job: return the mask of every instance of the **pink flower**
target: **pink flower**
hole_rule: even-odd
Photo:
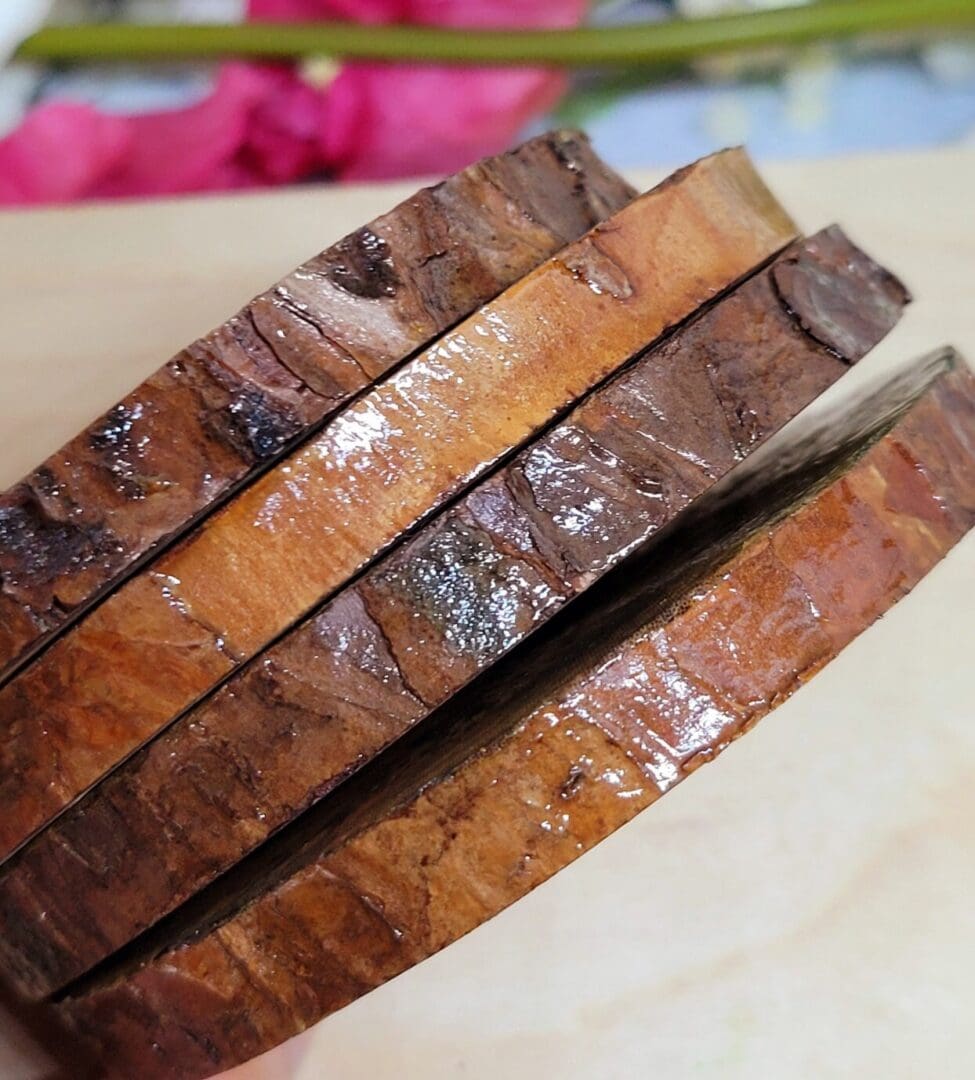
[[[130,148],[130,133],[125,119],[105,116],[87,106],[68,103],[51,103],[34,109],[15,132],[0,141],[0,205],[67,201],[91,191],[106,174],[118,166]]]
[[[550,70],[440,67],[436,66],[347,63],[329,89],[321,134],[323,157],[342,179],[380,179],[452,172],[478,158],[505,148],[531,119],[553,106],[565,90],[565,76]],[[250,0],[248,8],[251,18],[273,20],[354,19],[365,22],[402,22],[476,28],[559,27],[577,24],[586,9],[585,0]]]
[[[345,20],[363,23],[409,23],[474,28],[558,27],[575,25],[586,11],[586,0],[494,0],[249,0],[248,12],[251,19],[271,21],[294,21]]]
[[[409,22],[409,0],[249,0],[247,7],[249,18],[257,20],[276,21],[311,22],[334,19],[362,23]]]
[[[477,158],[504,148],[532,118],[554,105],[564,89],[564,76],[548,70],[446,67],[349,62],[324,88],[305,83],[291,67],[233,63],[222,66],[213,91],[202,101],[185,109],[128,116],[105,115],[90,107],[71,103],[48,103],[35,109],[15,132],[0,141],[0,204],[40,203],[132,195],[154,195],[267,185],[327,174],[345,179],[386,178],[452,172]],[[565,26],[580,20],[586,0],[249,0],[250,18],[270,20],[346,19],[369,23],[407,22],[469,27]]]
[[[290,75],[239,64],[229,64],[222,68],[213,92],[201,102],[185,109],[131,116],[106,115],[89,106],[70,103],[50,103],[34,109],[16,131],[0,142],[0,204],[44,203],[129,195],[154,195],[258,185],[279,178],[276,172],[267,171],[267,138],[271,128],[263,114],[283,91],[289,100],[295,96]],[[299,138],[288,139],[292,162]]]
[[[252,178],[237,160],[239,149],[245,144],[254,114],[271,91],[270,75],[244,65],[230,64],[222,69],[213,92],[200,103],[185,109],[146,114],[126,118],[131,140],[129,152],[99,183],[93,194],[101,197],[132,194],[153,195],[236,187],[249,184]]]
[[[427,66],[419,67],[347,64],[330,88],[322,133],[323,152],[339,177],[347,180],[384,179],[449,173],[509,145],[530,119],[545,112],[557,102],[564,89],[562,76],[530,70],[455,69]]]

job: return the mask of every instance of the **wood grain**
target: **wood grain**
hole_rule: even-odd
[[[640,349],[782,248],[795,229],[740,151],[727,151],[683,170],[541,266],[332,420],[324,430],[129,582],[0,691],[0,793],[6,812],[0,822],[0,850],[5,856],[156,732],[430,513],[563,411]]]
[[[22,850],[0,870],[0,955],[6,979],[26,995],[40,997],[58,990],[160,918],[308,806],[487,667],[674,517],[741,459],[843,374],[892,328],[907,297],[901,285],[833,228],[793,246],[770,266],[649,353],[459,503],[227,683]]]
[[[620,642],[592,643],[593,657],[538,689],[530,709],[518,704],[525,686],[490,696],[466,736],[472,754],[432,785],[415,759],[408,782],[420,790],[402,803],[392,791],[338,832],[337,840],[311,838],[307,850],[275,872],[267,890],[215,926],[140,962],[137,957],[62,1006],[64,1014],[96,1043],[119,1075],[201,1077],[261,1052],[463,935],[570,862],[715,755],[794,691],[916,583],[975,524],[975,377],[964,367],[943,370],[887,435],[847,466],[837,479],[775,523],[752,528],[746,544],[723,563],[713,554],[703,580],[680,572],[653,609],[642,609],[643,626]],[[507,731],[484,750],[479,740],[490,725]],[[550,645],[549,664],[555,664],[565,640]],[[430,768],[443,770],[449,755],[434,758]],[[768,508],[769,499],[759,491],[753,504]]]
[[[533,140],[511,153],[482,162],[414,196],[305,263],[219,327],[187,347],[0,498],[0,679],[31,651],[80,614],[151,549],[184,530],[213,503],[247,481],[374,380],[630,200],[636,192],[598,161],[583,136],[559,131]]]
[[[235,1080],[317,1080],[330,1073],[348,1080],[492,1080],[500,1075],[641,1075],[648,1060],[668,1075],[723,1080],[809,1075],[834,1080],[865,1075],[914,1080],[937,1064],[943,1077],[968,1077],[975,1069],[969,1019],[975,1004],[968,954],[975,939],[975,916],[966,898],[975,891],[975,728],[971,723],[969,597],[975,595],[975,540],[969,537],[899,605],[731,751],[550,881],[480,929],[275,1051],[227,1075]],[[318,185],[286,190],[1,213],[0,317],[7,337],[0,365],[4,420],[0,441],[0,484],[9,485],[180,348],[307,256],[311,228],[326,242],[409,196],[415,185]],[[961,147],[763,163],[763,172],[808,230],[840,217],[858,242],[906,275],[916,299],[892,335],[835,388],[851,390],[944,340],[975,354],[975,318],[969,295],[975,232],[964,225],[975,175],[975,150]],[[1,1024],[0,1071],[11,1080],[41,1080],[48,1068]],[[656,169],[630,177],[644,189],[663,174]],[[50,1032],[41,1047],[64,1045]]]

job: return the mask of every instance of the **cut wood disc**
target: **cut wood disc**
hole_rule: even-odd
[[[365,387],[623,205],[637,193],[594,155],[584,135],[552,131],[509,153],[484,161],[415,196],[322,252],[257,298],[219,328],[189,346],[14,487],[0,495],[0,679],[131,570],[148,551],[182,532],[213,504],[256,475]]]
[[[799,243],[640,359],[410,541],[393,552],[134,757],[0,868],[0,960],[7,979],[23,993],[37,998],[55,992],[135,937],[320,798],[548,620],[639,544],[648,540],[864,355],[895,324],[907,295],[900,283],[832,228]]]
[[[365,769],[182,910],[75,988],[58,1009],[119,1076],[195,1080],[242,1062],[279,1043],[459,938],[568,864],[714,756],[787,697],[908,591],[975,523],[975,376],[947,354],[927,363],[818,437],[787,449],[778,468],[734,473],[663,543],[637,551],[581,600]]]
[[[0,692],[0,856],[7,856],[109,771],[413,528],[545,426],[647,345],[777,253],[796,236],[794,225],[774,200],[742,151],[732,149],[680,171],[535,270],[333,418],[324,429],[105,600]]]

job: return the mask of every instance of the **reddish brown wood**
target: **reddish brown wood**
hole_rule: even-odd
[[[84,608],[154,546],[180,533],[216,500],[250,478],[367,385],[629,201],[636,193],[592,152],[584,135],[554,131],[500,157],[488,159],[417,195],[321,253],[253,301],[221,327],[191,345],[0,498],[0,677]]]
[[[638,361],[404,547],[399,548],[99,786],[0,869],[0,967],[23,994],[43,997],[76,978],[213,879],[486,668],[667,522],[865,354],[896,322],[907,296],[902,286],[833,228],[794,245],[775,262]]]
[[[542,428],[646,345],[774,254],[794,237],[794,226],[765,188],[742,151],[725,151],[683,170],[538,268],[333,419],[325,429],[111,596],[0,692],[0,852],[4,856],[222,679],[302,617],[412,527]]]
[[[697,541],[692,531],[674,540],[676,574],[650,608],[627,601],[643,626],[612,633],[619,612],[597,612],[563,624],[563,639],[549,642],[548,668],[521,660],[524,683],[511,689],[494,680],[479,715],[466,713],[466,746],[445,753],[432,736],[414,744],[405,779],[379,766],[376,795],[338,829],[310,839],[279,866],[272,862],[237,896],[224,897],[178,930],[175,944],[154,942],[62,1004],[59,1012],[93,1043],[117,1075],[189,1080],[210,1075],[272,1047],[470,931],[573,860],[728,745],[791,693],[912,587],[975,524],[975,377],[966,369],[943,364],[934,380],[880,441],[833,469],[832,483],[810,495],[811,478],[785,480],[750,501],[774,516],[783,490],[794,505],[786,517],[751,525],[742,537]],[[591,656],[574,671],[564,648],[578,632]],[[596,628],[611,632],[606,644],[584,634]],[[569,673],[554,674],[551,665],[569,661]],[[705,558],[705,569],[685,557]]]

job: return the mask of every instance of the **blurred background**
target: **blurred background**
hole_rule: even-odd
[[[858,151],[940,145],[975,140],[975,40],[959,26],[911,27],[910,32],[807,35],[800,44],[766,44],[762,48],[601,69],[451,66],[338,59],[325,53],[260,62],[227,55],[210,62],[180,56],[179,27],[193,23],[230,24],[329,20],[353,21],[374,28],[402,22],[472,29],[498,28],[646,27],[664,20],[737,16],[729,34],[774,6],[814,10],[818,5],[774,0],[565,0],[2,0],[0,15],[0,205],[17,205],[292,184],[327,178],[335,181],[408,177],[449,172],[556,122],[585,126],[599,150],[616,167],[671,165],[702,155],[722,144],[745,142],[758,158],[812,157]],[[136,31],[147,23],[170,24],[172,57],[104,62],[98,36],[69,63],[50,54],[44,37],[36,38],[30,59],[16,59],[17,47],[42,26],[69,24],[82,30],[116,24]],[[927,2],[908,0],[899,6],[924,12]],[[868,0],[848,0],[848,9],[869,7]]]

